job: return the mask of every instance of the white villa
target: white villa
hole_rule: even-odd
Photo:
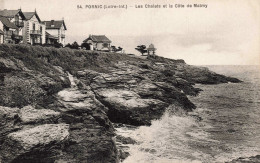
[[[46,42],[47,44],[51,44],[55,42],[55,41],[62,44],[64,47],[65,43],[65,30],[67,30],[64,20],[52,20],[50,21],[44,21],[44,22],[46,26]]]
[[[24,23],[23,34],[23,42],[26,43],[33,44],[31,45],[38,44],[44,44],[45,42],[45,30],[46,28],[44,23],[42,23],[36,11],[34,12],[24,12],[25,19]]]

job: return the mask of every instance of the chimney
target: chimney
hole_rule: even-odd
[[[51,20],[51,24],[50,22],[51,27],[54,27],[54,20]]]

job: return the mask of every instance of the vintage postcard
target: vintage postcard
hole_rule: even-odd
[[[260,163],[260,1],[256,0],[118,0],[0,0],[0,163],[119,163]]]

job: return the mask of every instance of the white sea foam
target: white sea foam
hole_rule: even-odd
[[[260,71],[247,70],[244,66],[238,70],[242,72],[236,71],[235,75],[242,78],[245,82],[236,84],[204,85],[195,85],[204,90],[196,97],[190,97],[190,99],[198,108],[192,112],[186,114],[178,111],[174,113],[170,112],[166,112],[161,119],[153,121],[151,126],[143,126],[136,128],[131,128],[125,127],[121,128],[117,128],[117,133],[123,136],[130,137],[136,140],[138,144],[130,145],[129,151],[130,155],[123,163],[178,163],[201,162],[206,163],[211,162],[213,163],[231,161],[240,157],[248,157],[260,154],[260,119],[259,104],[260,98],[259,94],[260,90],[260,76],[255,75]],[[232,66],[226,75],[232,76]],[[230,67],[225,67],[225,69],[221,68],[221,71],[228,69]]]
[[[171,113],[166,112],[160,120],[153,121],[151,126],[142,126],[134,130],[128,130],[125,128],[118,128],[117,133],[123,136],[130,137],[134,139],[138,142],[137,145],[130,145],[130,151],[131,156],[126,159],[123,163],[142,162],[198,162],[202,162],[195,159],[203,153],[193,151],[188,145],[190,140],[199,141],[212,141],[208,137],[207,133],[199,129],[199,125],[194,118],[185,115],[181,116],[177,116]]]

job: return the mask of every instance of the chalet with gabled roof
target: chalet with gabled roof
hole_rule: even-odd
[[[89,37],[82,42],[87,43],[90,45],[90,49],[93,50],[108,51],[110,51],[111,44],[111,40],[110,40],[104,35],[89,35]]]
[[[45,29],[46,29],[45,25],[41,20],[36,11],[36,10],[33,12],[24,12],[25,19],[24,24],[23,33],[24,39],[23,37],[24,43],[28,43],[33,45],[36,44],[44,44],[45,42]]]

